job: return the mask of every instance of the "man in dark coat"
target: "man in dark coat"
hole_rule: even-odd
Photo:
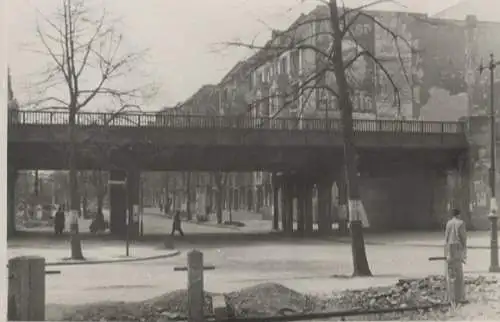
[[[63,233],[65,226],[65,217],[64,210],[63,206],[59,206],[58,210],[55,215],[54,226],[56,235],[60,235]]]
[[[171,235],[173,236],[177,230],[179,232],[181,236],[184,236],[184,234],[182,230],[181,225],[180,211],[176,211],[174,215],[172,228]]]

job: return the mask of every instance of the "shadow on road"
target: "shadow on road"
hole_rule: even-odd
[[[202,245],[206,246],[229,245],[240,246],[264,242],[268,242],[288,244],[292,244],[296,243],[301,245],[335,241],[340,235],[324,236],[315,235],[303,236],[297,234],[291,235],[278,232],[261,232],[257,233],[195,233],[187,234],[183,237],[179,236],[170,237],[170,234],[150,234],[138,238],[136,241],[142,244],[162,244],[166,238],[173,238],[175,244],[186,245]],[[7,241],[14,246],[19,243],[36,243],[41,247],[59,242],[66,243],[71,235],[55,236],[52,232],[38,231],[21,231]],[[109,234],[104,234],[96,235],[89,233],[81,233],[80,236],[84,242],[101,243],[99,242],[124,241],[122,237]]]

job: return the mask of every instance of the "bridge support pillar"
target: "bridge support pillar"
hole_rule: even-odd
[[[109,186],[110,210],[110,230],[111,234],[115,235],[124,236],[126,231],[126,211],[127,207],[126,192],[126,187],[119,185],[114,184]],[[125,181],[127,176],[125,171],[118,170],[110,171],[110,180],[115,181]]]
[[[302,180],[297,180],[294,185],[295,187],[295,196],[297,201],[296,204],[296,210],[297,232],[301,235],[305,234],[306,226],[306,190],[306,186]]]
[[[16,230],[16,215],[15,192],[16,183],[18,174],[17,170],[14,166],[8,165],[7,182],[7,237],[11,237],[15,234]]]
[[[294,188],[292,180],[288,177],[283,178],[282,191],[282,196],[281,200],[282,204],[281,210],[282,208],[281,220],[282,218],[282,228],[285,233],[290,234],[293,232],[293,208],[294,192]]]
[[[313,232],[313,186],[311,182],[305,181],[303,184],[304,188],[303,189],[303,203],[304,225],[304,233],[307,235],[311,235]]]
[[[233,190],[234,196],[234,206],[235,210],[239,210],[240,208],[240,192],[239,194],[240,189],[238,188],[234,188],[234,192]]]
[[[134,204],[137,208],[140,203],[140,171],[136,170],[129,170],[127,173],[127,194],[128,204],[129,224],[129,231],[130,237],[137,237],[139,234],[139,220],[138,213],[136,217],[133,216],[134,212]]]
[[[331,179],[327,178],[319,181],[317,185],[317,211],[318,231],[320,235],[327,235],[331,234],[332,230],[332,217],[331,213],[332,205],[332,187],[333,183]]]
[[[253,209],[254,197],[254,187],[252,186],[248,186],[246,192],[246,198],[247,210],[250,211],[255,210]]]
[[[273,205],[272,210],[273,208],[273,227],[272,225],[273,230],[277,231],[279,228],[280,204],[279,197],[280,183],[280,179],[275,172],[272,175],[272,195]]]

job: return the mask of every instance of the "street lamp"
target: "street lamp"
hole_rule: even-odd
[[[491,125],[490,152],[490,167],[489,180],[491,192],[490,213],[488,216],[491,222],[490,258],[490,265],[489,272],[500,272],[498,250],[498,221],[496,197],[496,112],[494,104],[494,72],[496,67],[500,62],[495,60],[493,54],[490,54],[490,61],[487,67],[483,67],[482,62],[479,68],[481,74],[485,68],[489,69],[490,73],[490,113],[489,113]]]

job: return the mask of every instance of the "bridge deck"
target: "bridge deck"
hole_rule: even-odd
[[[141,113],[114,114],[110,113],[79,113],[76,117],[77,134],[82,167],[105,167],[109,161],[121,167],[126,167],[125,161],[134,159],[137,164],[152,170],[202,167],[206,170],[219,167],[245,170],[292,167],[321,162],[327,164],[334,159],[342,158],[342,123],[337,119],[308,119],[262,118],[225,116],[165,115]],[[355,143],[361,155],[375,151],[380,155],[396,153],[402,157],[425,150],[427,155],[455,155],[457,151],[467,149],[464,124],[460,122],[429,122],[409,120],[359,120],[354,120]],[[64,112],[36,112],[20,111],[15,117],[11,116],[9,123],[9,159],[23,167],[62,168],[66,159],[63,154],[69,142],[68,129],[69,114]]]

